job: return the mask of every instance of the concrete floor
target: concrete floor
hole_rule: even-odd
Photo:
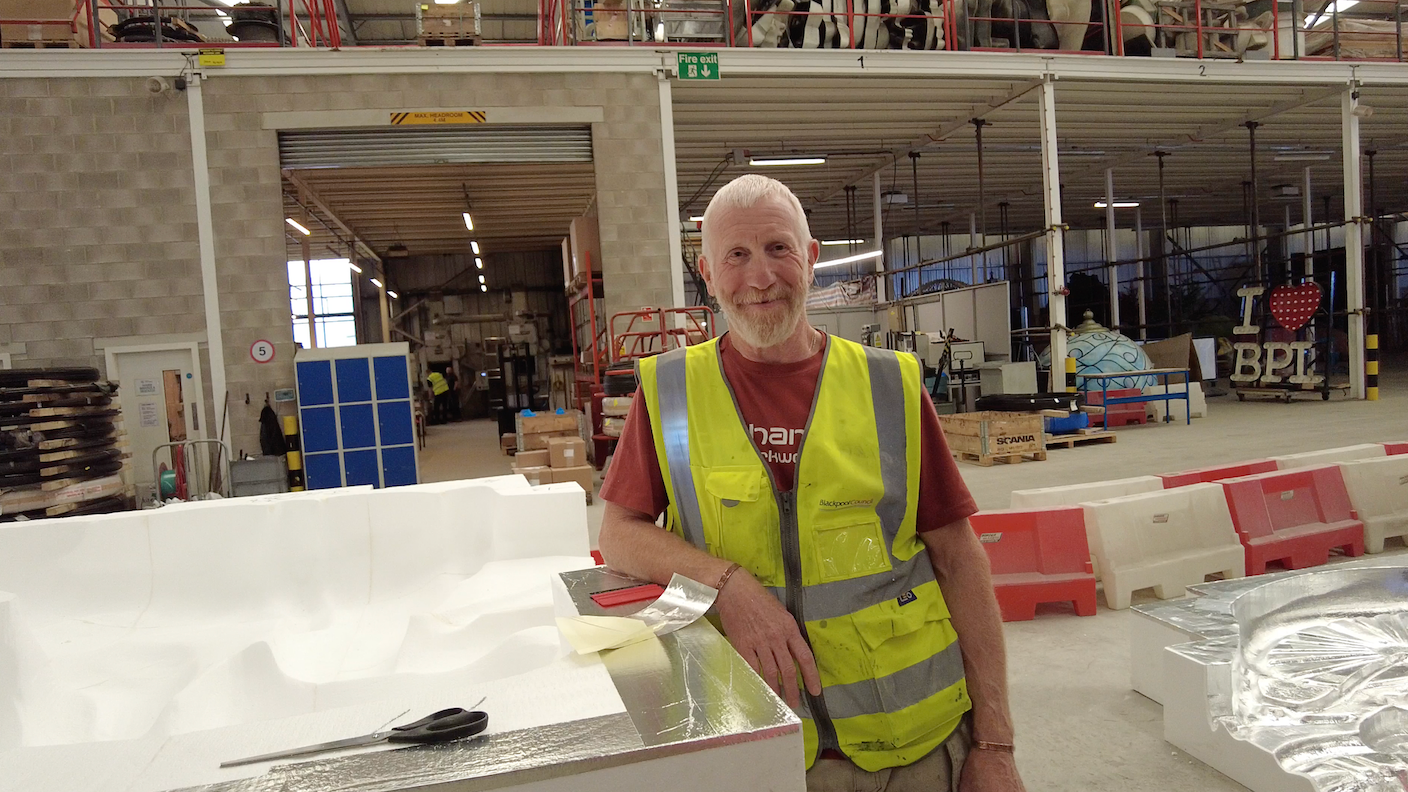
[[[1130,690],[1128,637],[1131,612],[1106,610],[1102,601],[1096,617],[1078,618],[1067,608],[1045,605],[1034,621],[1006,624],[1011,700],[1018,731],[1018,762],[1029,790],[1209,792],[1236,791],[1245,788],[1163,741],[1161,706]],[[1361,443],[1408,439],[1408,369],[1399,367],[1383,376],[1381,402],[1300,400],[1287,404],[1267,401],[1239,402],[1232,395],[1208,399],[1208,417],[1184,424],[1136,426],[1118,429],[1118,443],[1049,451],[1048,461],[987,468],[962,463],[963,476],[982,509],[1007,508],[1011,490],[1158,473],[1267,456]],[[498,453],[496,425],[485,420],[431,428],[421,458],[424,481],[508,474],[511,458]],[[598,498],[588,511],[593,547],[599,528],[602,503]],[[1393,544],[1384,556],[1404,563],[1408,551]],[[1153,600],[1147,593],[1135,596],[1135,603]]]

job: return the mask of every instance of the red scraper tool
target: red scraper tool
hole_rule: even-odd
[[[654,600],[664,593],[664,589],[660,584],[650,583],[640,585],[608,590],[592,594],[590,598],[603,608],[610,608],[646,600]]]

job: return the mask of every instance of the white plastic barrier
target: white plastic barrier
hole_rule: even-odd
[[[1383,552],[1386,538],[1401,536],[1408,545],[1408,455],[1396,455],[1383,458],[1346,461],[1338,463],[1356,516],[1364,523],[1365,550],[1370,554]]]
[[[1332,464],[1354,460],[1381,457],[1386,455],[1385,447],[1377,442],[1271,457],[1277,464],[1279,470],[1285,470],[1324,464]]]
[[[1010,509],[1040,509],[1058,506],[1077,505],[1090,501],[1102,500],[1129,495],[1162,490],[1163,485],[1161,477],[1149,475],[1114,480],[1012,491]]]
[[[1244,550],[1238,538],[1220,485],[1214,482],[1084,503],[1086,527],[1102,574],[1106,603],[1112,609],[1128,608],[1134,590],[1152,587],[1156,596],[1166,599],[1182,596],[1187,586],[1203,582],[1208,574],[1221,573],[1227,578],[1244,576]]]
[[[1207,413],[1207,406],[1201,383],[1193,381],[1188,403],[1182,400],[1168,401],[1161,400],[1146,402],[1146,415],[1151,421],[1163,422],[1166,411],[1171,411],[1174,422],[1186,422],[1185,406],[1191,407],[1192,418],[1204,418]],[[1143,388],[1143,393],[1147,395],[1161,395],[1165,393],[1165,385],[1156,385]],[[1182,393],[1186,386],[1180,383],[1175,383],[1168,386],[1168,390],[1173,393]]]

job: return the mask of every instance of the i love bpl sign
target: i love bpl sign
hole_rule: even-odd
[[[1272,385],[1284,382],[1308,388],[1324,381],[1324,377],[1315,373],[1316,358],[1313,353],[1314,341],[1252,341],[1234,342],[1235,360],[1230,382],[1247,386]],[[1271,290],[1268,308],[1279,325],[1293,333],[1308,323],[1319,306],[1322,294],[1318,284],[1308,282],[1295,287],[1283,286]],[[1242,324],[1232,330],[1234,335],[1255,337],[1262,330],[1251,322],[1256,299],[1267,291],[1264,286],[1252,286],[1239,289],[1237,295],[1242,299]]]

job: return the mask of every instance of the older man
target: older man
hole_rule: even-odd
[[[914,358],[828,336],[809,325],[804,304],[819,252],[797,198],[779,181],[748,174],[721,188],[704,213],[701,275],[727,315],[730,331],[719,339],[641,361],[639,390],[601,495],[607,504],[600,536],[600,550],[613,568],[664,584],[675,572],[718,587],[717,609],[725,632],[735,649],[803,719],[808,790],[1022,790],[1013,755],[1002,630],[985,555],[966,520],[977,508],[957,472]]]

